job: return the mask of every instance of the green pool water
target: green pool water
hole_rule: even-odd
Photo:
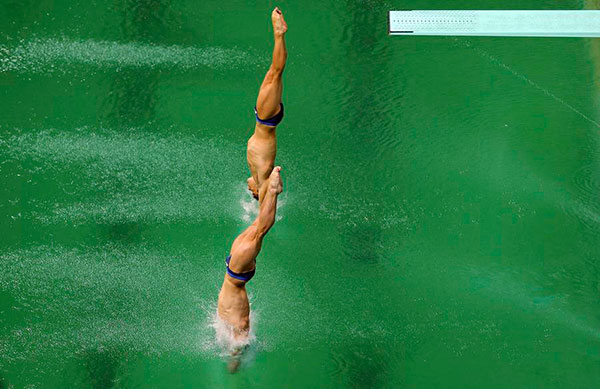
[[[412,37],[387,37],[388,9],[598,9],[596,1],[332,1],[317,2],[129,0],[112,1],[4,0],[0,10],[0,388],[242,388],[550,387],[589,388],[600,385],[600,43],[599,39]],[[237,375],[228,374],[211,326],[229,245],[255,215],[258,207],[245,190],[245,144],[253,129],[253,108],[258,87],[270,61],[271,37],[268,15],[274,4],[283,8],[289,27],[284,96],[286,116],[278,131],[278,163],[283,166],[284,188],[275,225],[265,241],[250,290],[256,339]]]

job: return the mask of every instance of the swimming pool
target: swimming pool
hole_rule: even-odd
[[[592,39],[388,37],[386,12],[392,9],[460,9],[463,1],[331,1],[312,4],[280,4],[289,25],[284,97],[286,116],[278,131],[278,162],[283,166],[284,184],[277,221],[265,243],[250,287],[256,340],[240,373],[229,375],[215,342],[211,325],[228,247],[257,210],[246,190],[245,143],[253,130],[253,106],[259,84],[270,59],[269,2],[130,1],[116,2],[4,2],[0,16],[0,107],[0,200],[0,387],[137,387],[399,387],[507,387],[593,387],[600,381],[599,281],[600,195],[599,107],[600,42]],[[471,9],[575,9],[598,6],[596,1],[503,1],[469,3]]]

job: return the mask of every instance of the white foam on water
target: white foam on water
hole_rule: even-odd
[[[287,201],[287,194],[285,191],[285,187],[283,192],[278,196],[277,206],[276,219],[275,217],[276,222],[279,221],[283,219],[282,209],[286,207]]]
[[[0,141],[0,154],[6,159],[26,161],[33,166],[30,171],[38,181],[43,174],[62,174],[63,179],[55,181],[55,185],[67,195],[60,201],[45,202],[40,200],[31,215],[25,215],[45,224],[68,222],[76,225],[91,222],[106,222],[174,220],[222,220],[223,215],[234,218],[238,216],[238,210],[231,211],[231,204],[215,196],[239,169],[239,164],[243,161],[240,147],[220,138],[207,139],[185,135],[156,136],[135,128],[121,130],[86,127],[70,131],[46,129],[25,133],[16,129],[7,135],[4,141]]]
[[[208,303],[204,303],[201,307],[203,319],[199,329],[199,335],[200,349],[203,354],[213,355],[221,358],[226,361],[230,361],[234,358],[238,359],[242,365],[248,365],[254,360],[256,353],[256,349],[261,345],[257,341],[255,333],[258,321],[258,314],[253,310],[250,311],[250,330],[248,336],[241,338],[235,336],[233,327],[218,316],[217,309],[216,294],[215,299]],[[251,294],[248,299],[252,299]],[[241,350],[241,355],[237,353]]]
[[[231,325],[220,318],[215,310],[211,317],[211,326],[215,333],[215,337],[216,345],[218,345],[222,356],[229,356],[235,351],[246,348],[256,341],[255,331],[256,321],[256,315],[252,310],[250,313],[250,330],[247,337],[236,337],[234,328]]]
[[[244,190],[242,195],[240,198],[239,203],[243,211],[240,217],[241,220],[246,223],[250,223],[254,221],[258,216],[259,212],[259,204],[257,200],[253,198],[251,192],[244,185]],[[284,207],[287,202],[287,195],[285,195],[285,187],[284,192],[278,196],[276,218],[276,222],[282,220],[283,217],[280,211],[280,209]]]
[[[246,66],[250,63],[256,63],[256,56],[236,48],[208,47],[185,47],[176,45],[166,46],[139,43],[135,42],[125,43],[110,41],[78,40],[50,38],[42,39],[37,38],[29,41],[21,41],[19,45],[14,47],[0,46],[0,72],[14,71],[21,72],[37,72],[46,73],[61,70],[65,64],[81,64],[99,67],[120,68],[134,67],[157,68],[176,68],[189,69],[199,67],[220,68],[225,67]]]
[[[259,209],[259,205],[258,200],[254,199],[250,191],[248,190],[246,185],[244,183],[244,189],[242,192],[239,203],[242,209],[242,213],[240,217],[241,220],[246,223],[250,223],[255,220],[258,215]]]

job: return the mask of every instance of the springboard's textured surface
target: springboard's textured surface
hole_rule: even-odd
[[[409,11],[389,11],[389,35],[429,35],[452,36],[501,36],[524,37],[600,37],[600,10],[454,10],[413,10]]]
[[[290,26],[284,97],[286,116],[278,132],[285,187],[278,219],[259,258],[257,274],[250,284],[257,340],[243,370],[229,376],[215,346],[210,325],[228,246],[253,215],[255,204],[246,191],[245,143],[253,126],[253,101],[270,57],[269,1],[8,1],[0,2],[0,384],[4,388],[216,388],[542,387],[547,388],[597,387],[599,382],[600,174],[600,48],[596,40],[427,37],[408,39],[387,36],[388,10],[407,6],[387,1],[280,2]],[[471,1],[473,9],[579,8],[581,1],[499,1]],[[411,1],[411,8],[462,8],[464,1]]]

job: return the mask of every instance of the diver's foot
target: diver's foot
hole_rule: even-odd
[[[276,8],[272,11],[272,16],[271,14],[272,20],[273,28],[275,36],[282,36],[286,33],[287,29],[287,25],[284,19],[283,15],[281,11],[278,7],[274,7]]]
[[[247,180],[248,189],[252,194],[253,197],[258,200],[259,196],[258,187],[253,177],[249,177]]]
[[[280,174],[281,168],[280,166],[276,166],[272,171],[270,176],[269,179],[269,191],[276,194],[280,194],[282,191],[282,182]]]

